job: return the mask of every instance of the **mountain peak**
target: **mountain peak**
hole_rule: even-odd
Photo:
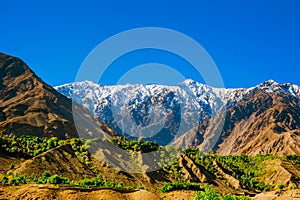
[[[92,81],[88,80],[84,80],[83,82],[82,80],[82,83],[87,84],[93,85],[97,84],[98,86],[98,84]]]
[[[82,86],[86,86],[97,87],[101,86],[101,85],[89,80],[86,80],[79,82]]]
[[[53,88],[45,83],[20,59],[6,54],[0,53],[0,91],[1,95],[0,100],[0,131],[6,134],[11,134],[20,135],[27,134],[40,136],[44,134],[50,136],[55,135],[58,137],[63,138],[74,133],[76,128],[72,124],[71,110],[71,106],[68,106],[71,102],[66,98],[57,93]],[[57,109],[57,105],[61,106],[60,110]]]
[[[266,81],[265,81],[262,83],[260,84],[267,86],[275,85],[279,85],[279,83],[271,79]]]
[[[271,79],[266,81],[265,81],[261,83],[260,83],[254,87],[251,88],[265,89],[268,88],[274,88],[272,87],[276,86],[274,87],[279,86],[281,85],[277,82]]]
[[[191,83],[196,82],[192,79],[190,78],[185,80],[181,83]]]
[[[281,84],[273,80],[268,80],[261,83],[256,86],[249,89],[247,90],[250,91],[263,90],[264,92],[271,93],[275,93],[289,94],[294,96],[298,98],[300,95],[300,91],[299,86],[288,83]]]
[[[184,85],[189,87],[193,86],[192,87],[203,85],[205,85],[194,80],[189,78],[189,79],[184,80],[184,81],[177,85]]]
[[[0,131],[4,134],[22,135],[51,136],[55,136],[59,138],[78,137],[77,130],[74,123],[73,112],[86,113],[80,116],[80,120],[85,120],[97,122],[87,110],[80,106],[76,106],[76,111],[72,106],[72,101],[59,93],[52,87],[41,80],[21,59],[1,53],[0,54]],[[97,133],[101,131],[97,128],[89,131]],[[85,134],[84,130],[89,130],[84,128],[79,131]]]
[[[10,80],[23,74],[26,72],[28,73],[27,76],[31,74],[32,75],[34,74],[22,60],[18,58],[2,53],[0,53],[0,69],[2,73],[0,75],[0,82],[3,82],[4,80],[4,79],[8,81],[6,82],[10,82]]]

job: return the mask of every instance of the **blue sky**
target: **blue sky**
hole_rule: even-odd
[[[300,73],[300,0],[254,0],[234,1],[230,0],[216,1],[212,0],[170,1],[157,0],[147,1],[112,1],[34,1],[30,0],[24,1],[1,1],[0,14],[1,21],[0,42],[0,51],[9,54],[22,58],[44,81],[54,86],[74,81],[78,69],[88,53],[102,41],[120,32],[130,29],[141,27],[162,27],[172,29],[186,34],[202,45],[210,55],[216,64],[221,74],[226,87],[249,87],[269,79],[273,79],[281,83],[288,82],[300,85],[299,71]],[[126,58],[121,58],[115,62],[121,67],[126,65],[128,71],[132,66],[137,59],[139,64],[155,62],[172,65],[174,63],[185,65],[185,63],[171,55],[144,52],[130,55]],[[102,84],[112,84],[116,82],[116,77],[120,78],[118,67],[112,67],[107,77]],[[165,73],[157,74],[158,81],[166,79]],[[188,76],[202,82],[201,78],[193,77],[192,71]]]

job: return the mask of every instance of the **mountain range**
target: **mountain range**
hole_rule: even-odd
[[[5,135],[34,135],[44,137],[70,138],[75,137],[110,137],[114,135],[123,135],[130,139],[141,139],[155,141],[162,145],[174,145],[180,147],[197,147],[205,151],[213,150],[223,155],[242,154],[295,154],[300,155],[300,107],[299,103],[300,91],[299,86],[289,83],[281,84],[271,80],[267,81],[248,89],[243,88],[235,89],[214,88],[189,79],[175,86],[151,85],[128,85],[105,86],[88,81],[67,84],[53,88],[44,82],[19,58],[0,53],[0,132]]]
[[[300,90],[299,86],[290,83],[280,84],[271,79],[248,89],[241,88],[235,89],[214,88],[189,79],[175,86],[168,86],[152,84],[104,86],[88,81],[71,83],[55,87],[57,91],[87,108],[101,121],[107,124],[119,134],[132,138],[141,138],[155,141],[162,145],[174,145],[182,147],[199,147],[207,151],[212,149],[222,154],[262,154],[269,153],[282,154],[291,153],[300,154],[300,131],[299,104]]]

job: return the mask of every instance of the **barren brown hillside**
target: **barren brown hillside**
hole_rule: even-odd
[[[266,93],[262,91],[257,91],[233,107],[228,110],[222,136],[222,140],[218,149],[217,152],[226,155],[249,154],[247,155],[266,154],[271,154],[284,155],[293,154],[300,155],[300,108],[298,98],[285,95],[279,92],[273,93]]]
[[[72,101],[59,93],[54,89],[39,78],[23,61],[18,58],[1,53],[0,54],[0,130],[3,134],[26,135],[46,136],[47,137],[55,136],[60,138],[79,137],[73,121],[72,105]],[[104,124],[101,123],[91,117],[87,110],[78,105],[77,104],[75,112],[78,113],[78,121],[82,122],[83,126],[78,128],[82,136],[86,133],[93,134],[98,133],[105,134],[107,133],[114,134],[112,130]],[[102,127],[106,133],[105,133],[98,127]]]

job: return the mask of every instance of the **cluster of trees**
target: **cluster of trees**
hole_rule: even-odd
[[[161,146],[160,146],[155,142],[139,140],[127,140],[126,137],[116,137],[114,138],[113,138],[109,141],[111,142],[115,145],[122,149],[130,151],[137,152],[146,153],[156,151],[162,148]]]
[[[218,172],[213,165],[214,160],[224,171],[240,181],[243,187],[249,190],[256,192],[268,191],[273,188],[273,186],[267,185],[259,179],[264,176],[265,172],[264,167],[264,161],[267,160],[277,158],[277,156],[269,155],[265,155],[249,156],[245,155],[229,156],[224,156],[213,154],[209,154],[204,156],[198,149],[186,149],[186,155],[190,157],[197,164],[204,167],[207,170],[213,174],[217,177],[222,176]]]
[[[5,152],[14,156],[26,158],[30,158],[55,147],[64,143],[64,141],[59,139],[55,137],[49,138],[41,138],[33,136],[24,136],[16,137],[16,136],[4,138],[1,133],[0,136],[0,151]]]
[[[136,186],[132,187],[128,186],[125,186],[123,182],[116,182],[112,180],[106,180],[105,182],[101,176],[96,176],[98,177],[89,178],[91,179],[86,178],[82,180],[77,181],[75,184],[77,186],[79,186],[87,188],[93,188],[97,187],[106,188],[123,189],[130,190],[140,189],[144,189],[144,187],[142,186]]]
[[[288,155],[287,154],[286,159],[291,162],[295,165],[300,168],[300,156],[294,155]]]
[[[163,187],[160,188],[161,192],[169,192],[177,190],[193,190],[198,191],[195,197],[193,198],[196,200],[250,200],[250,198],[246,196],[238,196],[230,194],[223,194],[219,193],[210,185],[202,185],[193,183],[179,182],[173,182],[165,184]]]
[[[122,182],[116,183],[113,181],[104,181],[101,176],[96,176],[98,177],[89,178],[91,179],[86,178],[77,182],[78,185],[84,187],[99,187],[116,188],[123,188],[123,184]]]
[[[203,190],[204,186],[202,186],[199,184],[192,183],[180,182],[171,182],[164,185],[164,186],[160,188],[160,191],[165,193],[166,192],[170,192],[176,190]]]
[[[85,163],[88,167],[93,168],[88,150],[90,146],[88,145],[94,140],[85,140],[81,138],[73,138],[65,140],[60,140],[56,137],[46,138],[42,138],[34,136],[29,136],[29,135],[17,137],[18,136],[8,137],[3,137],[0,133],[0,151],[11,155],[17,157],[26,158],[30,158],[38,155],[46,151],[61,145],[66,144],[70,144],[80,162]]]
[[[244,196],[238,196],[231,194],[222,194],[217,192],[212,186],[209,185],[202,188],[205,190],[197,192],[196,197],[195,195],[194,200],[250,200],[250,197]]]
[[[4,184],[13,185],[19,185],[31,183],[44,184],[70,184],[71,182],[68,178],[62,177],[56,174],[52,175],[48,172],[47,171],[43,173],[41,177],[36,177],[35,174],[33,174],[29,177],[27,177],[25,173],[25,175],[19,175],[12,173],[14,172],[9,171],[6,175],[4,175],[0,181],[0,183]]]
[[[269,185],[263,182],[263,177],[266,176],[265,161],[269,160],[278,159],[285,161],[287,160],[300,168],[300,156],[295,155],[281,156],[272,155],[268,154],[264,155],[259,154],[255,156],[240,155],[232,156],[224,156],[218,155],[211,153],[206,155],[197,148],[188,148],[184,150],[185,155],[192,159],[197,165],[203,167],[217,178],[222,178],[222,176],[214,166],[212,162],[216,162],[220,168],[228,174],[239,180],[243,188],[251,191],[256,192],[268,191],[276,187],[275,185]],[[184,181],[183,175],[180,169],[179,164],[177,160],[172,162],[167,166],[163,169],[168,172],[175,180],[180,181]],[[295,184],[291,184],[288,188],[296,188]]]
[[[75,153],[76,156],[80,162],[86,164],[90,169],[94,170],[94,166],[92,164],[90,154],[88,150],[90,147],[90,143],[94,140],[84,140],[81,138],[73,138],[68,140],[64,143],[70,144]]]
[[[81,180],[76,181],[72,181],[66,177],[62,177],[56,174],[52,175],[51,174],[50,172],[46,171],[43,173],[41,177],[36,177],[34,173],[32,175],[28,177],[25,175],[19,175],[12,173],[14,172],[9,171],[6,175],[4,175],[0,181],[0,183],[10,185],[18,185],[34,183],[37,184],[52,184],[66,186],[72,186],[88,188],[92,188],[99,187],[103,188],[124,189],[130,190],[139,189],[144,189],[144,186],[126,187],[124,186],[123,182],[116,182],[112,180],[110,180],[104,181],[101,176],[99,176],[91,178],[85,178]]]
[[[265,171],[265,166],[264,161],[273,159],[276,157],[272,155],[262,155],[252,156],[240,155],[238,156],[217,156],[216,158],[217,162],[221,165],[221,167],[230,172],[232,176],[239,180],[242,184],[244,186],[248,189],[257,192],[267,191],[271,190],[274,186],[268,185],[260,181],[260,178],[264,176],[266,172]]]
[[[165,172],[166,171],[169,175],[169,176],[175,179],[175,180],[180,182],[185,180],[182,172],[179,166],[179,164],[178,160],[174,160],[176,161],[171,162],[163,168]]]

